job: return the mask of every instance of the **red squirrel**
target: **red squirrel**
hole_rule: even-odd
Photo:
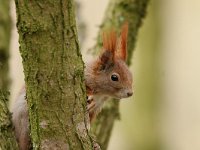
[[[84,72],[85,76],[85,80],[87,96],[87,108],[89,112],[90,120],[91,122],[100,111],[105,100],[109,97],[119,99],[129,97],[133,95],[132,88],[132,75],[128,68],[126,64],[127,48],[127,42],[128,24],[123,24],[120,37],[118,39],[114,30],[109,33],[103,33],[103,47],[102,52],[98,58],[90,63],[86,64],[86,67]],[[22,91],[19,95],[17,99],[14,103],[12,111],[13,112],[12,119],[13,124],[15,128],[15,134],[21,150],[28,150],[30,144],[28,115],[27,102],[25,98],[26,92],[24,87]]]

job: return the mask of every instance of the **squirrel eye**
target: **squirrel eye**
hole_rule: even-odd
[[[114,75],[111,75],[111,80],[114,81],[118,81],[119,80],[117,75],[116,74],[112,74]]]

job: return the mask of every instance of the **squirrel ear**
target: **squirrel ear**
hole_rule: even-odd
[[[108,67],[112,66],[113,62],[114,64],[115,55],[117,40],[116,33],[113,31],[112,30],[109,34],[103,33],[103,52],[100,56],[100,62],[101,70],[107,69]]]
[[[113,55],[110,51],[106,50],[102,53],[102,54],[99,59],[100,59],[99,64],[100,62],[99,67],[100,67],[99,70],[105,70],[109,68],[110,68],[110,65],[111,67],[114,62],[113,58],[114,60],[114,56]]]
[[[118,58],[119,58],[125,61],[126,61],[127,53],[127,42],[128,28],[128,22],[125,22],[123,26],[122,25],[120,40],[118,52],[118,56],[117,54]]]

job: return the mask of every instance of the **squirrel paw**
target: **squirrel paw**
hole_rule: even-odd
[[[99,144],[95,141],[93,141],[93,150],[101,150],[101,148]]]
[[[92,110],[95,106],[95,103],[92,95],[88,96],[87,97],[87,109],[88,111]]]

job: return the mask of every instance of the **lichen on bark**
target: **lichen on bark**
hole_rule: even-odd
[[[37,1],[15,0],[18,20],[17,25],[19,35],[20,51],[23,61],[24,70],[27,94],[27,98],[29,109],[31,136],[34,149],[47,149],[53,146],[55,148],[84,149],[92,149],[92,141],[88,133],[86,126],[88,116],[86,112],[86,95],[83,74],[84,67],[78,41],[74,10],[73,0],[57,0]]]

